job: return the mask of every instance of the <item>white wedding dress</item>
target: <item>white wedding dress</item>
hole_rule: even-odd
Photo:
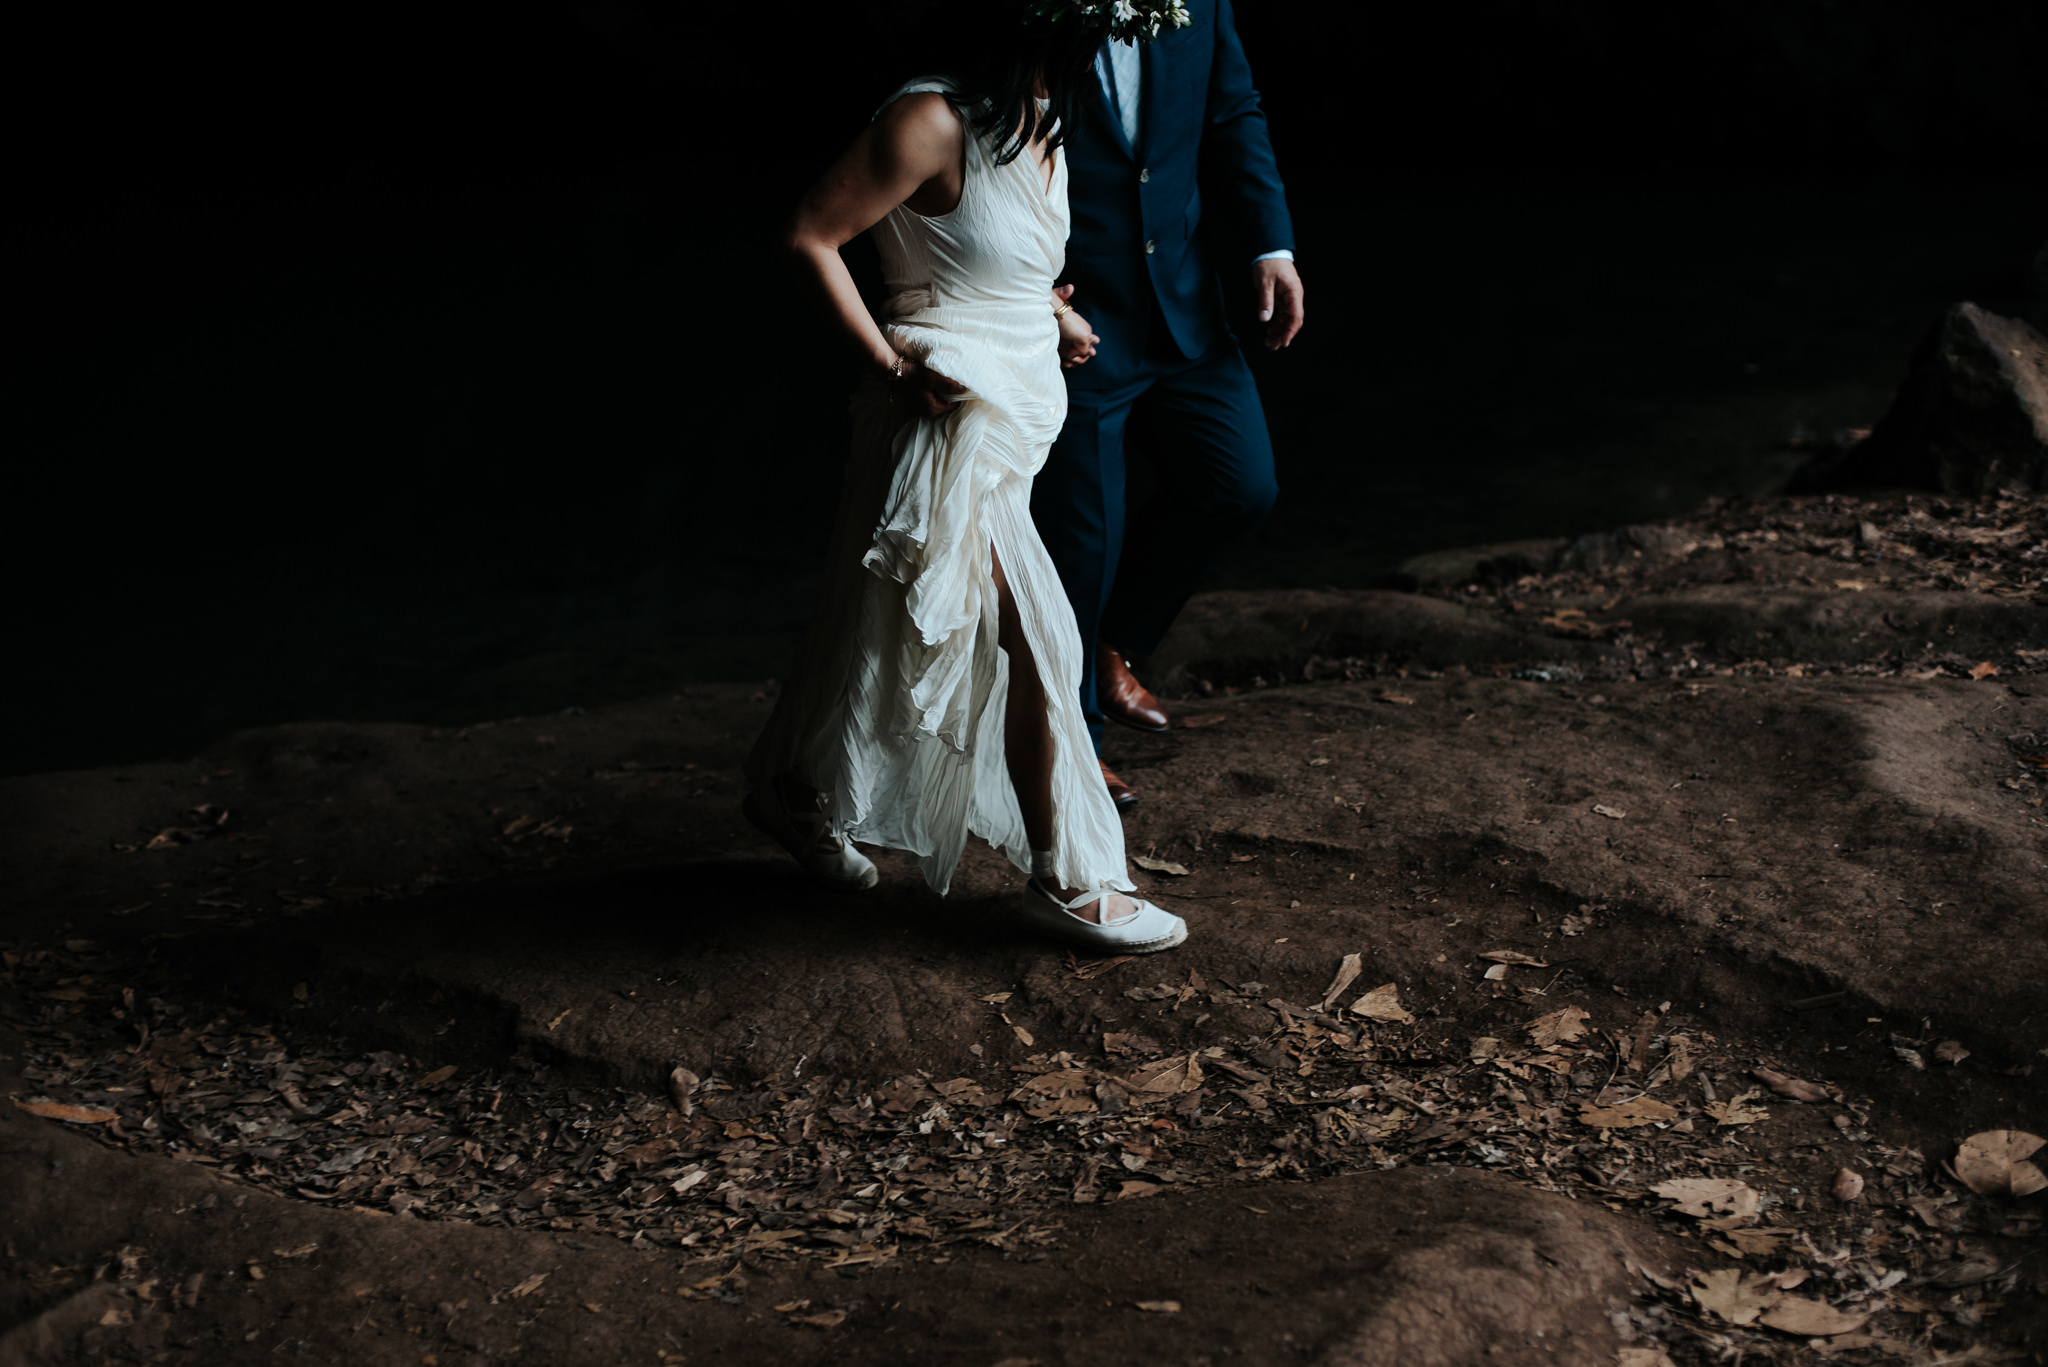
[[[1073,888],[1131,891],[1119,818],[1105,788],[1078,703],[1082,650],[1072,609],[1029,515],[1030,486],[1066,416],[1051,291],[1063,264],[1068,225],[1066,157],[1057,154],[1049,189],[1029,149],[1003,166],[969,125],[962,198],[950,213],[926,218],[900,205],[873,228],[890,296],[881,323],[895,348],[967,387],[957,411],[898,425],[881,382],[871,381],[855,396],[853,442],[826,574],[793,674],[747,764],[748,787],[762,793],[785,774],[826,795],[832,830],[846,838],[914,853],[931,887],[944,894],[970,832],[987,840],[1029,874],[1032,856],[1004,762],[1003,719],[1009,669],[997,644],[998,604],[990,551],[999,556],[1046,693],[1054,754],[1054,883]],[[890,101],[916,91],[954,92],[943,81],[906,84]]]

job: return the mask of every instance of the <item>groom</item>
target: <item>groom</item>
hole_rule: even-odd
[[[1075,285],[1075,305],[1100,338],[1090,363],[1066,371],[1069,405],[1065,428],[1034,484],[1032,513],[1075,611],[1084,648],[1082,702],[1099,755],[1105,718],[1154,733],[1168,729],[1168,716],[1128,667],[1153,649],[1223,550],[1265,517],[1276,496],[1273,455],[1258,391],[1225,317],[1218,270],[1249,270],[1268,349],[1287,346],[1303,323],[1303,291],[1293,263],[1291,223],[1263,115],[1227,0],[1185,0],[1192,21],[1145,44],[1109,41],[1096,59],[1096,76],[1065,139],[1071,218],[1066,280]],[[1145,441],[1157,477],[1158,495],[1126,519],[1126,438],[1135,431]],[[1215,261],[1204,226],[1205,191],[1214,210],[1233,221],[1256,258]],[[1120,810],[1137,796],[1103,765],[1103,777]]]

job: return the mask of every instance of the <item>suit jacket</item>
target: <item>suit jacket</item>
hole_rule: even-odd
[[[1206,203],[1234,219],[1255,253],[1294,247],[1292,227],[1266,124],[1228,0],[1186,0],[1192,22],[1141,46],[1142,78],[1139,144],[1130,146],[1098,80],[1090,79],[1063,150],[1068,159],[1071,225],[1064,278],[1078,285],[1074,305],[1103,339],[1091,362],[1066,373],[1070,390],[1109,388],[1131,377],[1144,353],[1156,306],[1175,347],[1188,358],[1206,354],[1230,338],[1216,267],[1202,230]]]

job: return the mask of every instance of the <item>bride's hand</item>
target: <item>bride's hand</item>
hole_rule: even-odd
[[[1059,352],[1062,369],[1069,369],[1084,363],[1093,356],[1100,339],[1080,314],[1070,309],[1057,318],[1060,335]],[[1056,289],[1055,294],[1064,301],[1070,299],[1074,286],[1070,284]]]
[[[1059,352],[1062,368],[1069,369],[1084,363],[1094,355],[1100,339],[1080,314],[1071,311],[1059,318],[1060,336]]]
[[[967,391],[963,384],[929,369],[915,357],[905,354],[900,357],[900,368],[889,372],[887,379],[890,405],[915,417],[935,418],[956,410],[961,405],[955,397]]]

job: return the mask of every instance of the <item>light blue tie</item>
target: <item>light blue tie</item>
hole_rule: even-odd
[[[1098,55],[1097,68],[1102,84],[1129,144],[1135,149],[1138,138],[1142,71],[1140,54],[1135,43],[1110,41]]]

